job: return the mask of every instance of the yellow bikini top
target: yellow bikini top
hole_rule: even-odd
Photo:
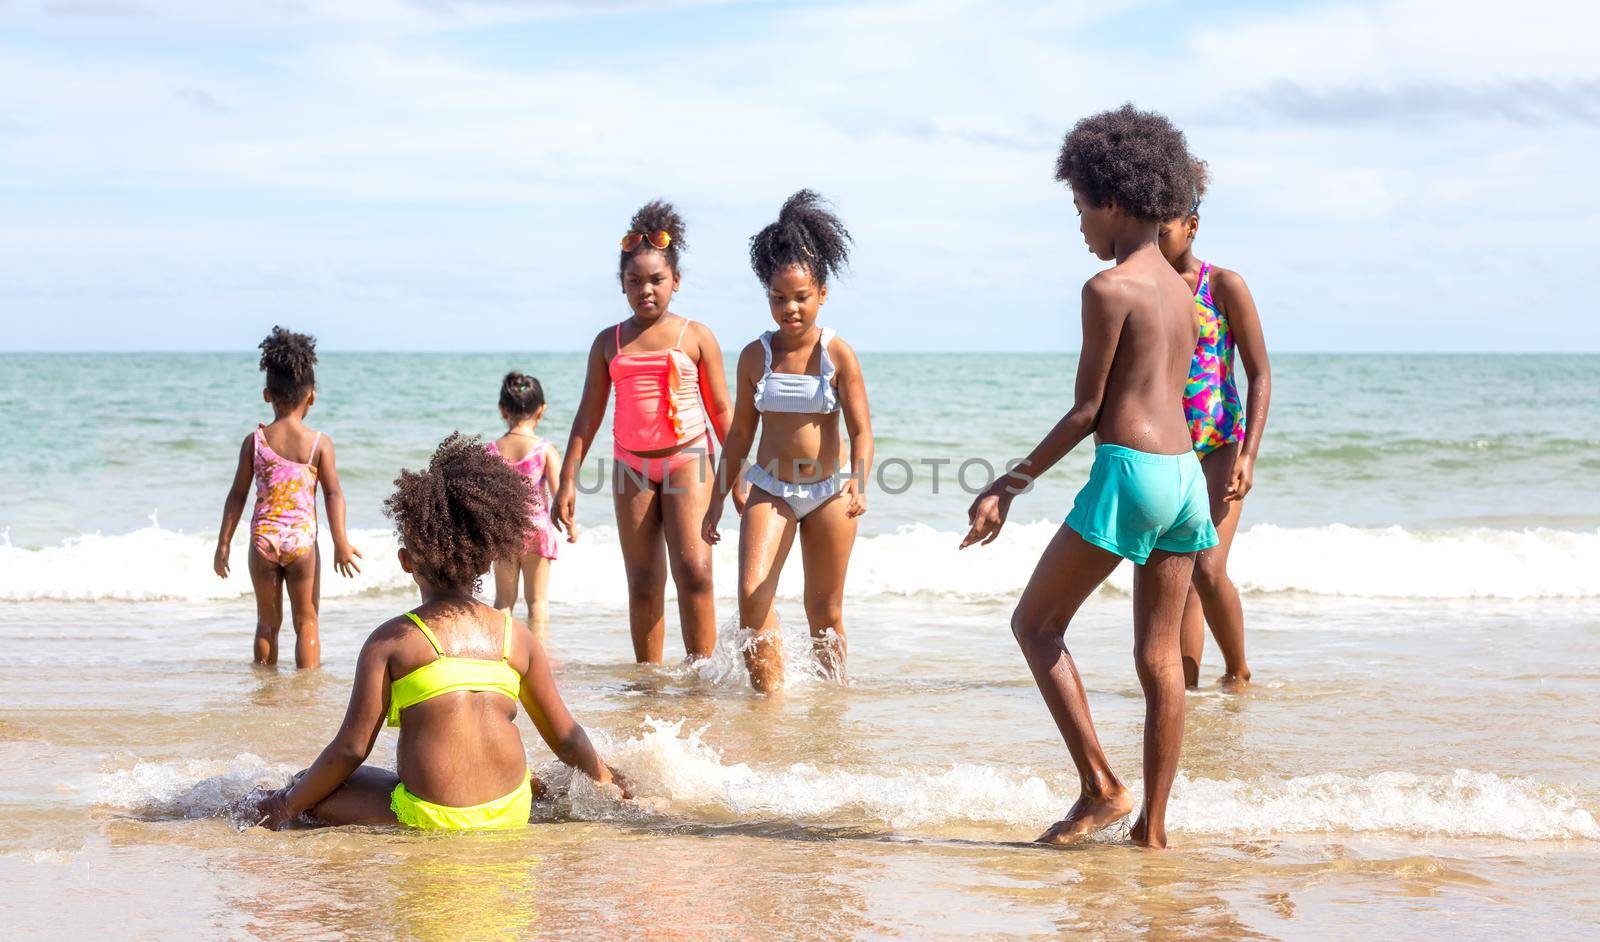
[[[400,712],[410,706],[446,693],[465,690],[501,692],[516,702],[519,698],[521,677],[507,662],[512,630],[512,617],[506,613],[501,659],[495,660],[446,656],[435,636],[419,616],[412,612],[405,613],[431,644],[437,655],[436,659],[392,682],[387,726],[400,727]]]

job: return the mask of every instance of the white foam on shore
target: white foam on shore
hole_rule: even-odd
[[[243,804],[252,791],[261,787],[275,788],[284,785],[296,770],[294,766],[269,763],[254,754],[242,753],[229,760],[189,760],[157,763],[141,762],[129,768],[100,774],[95,803],[136,813],[145,817],[163,819],[223,818],[237,824],[254,823],[243,821]]]
[[[1600,531],[1461,529],[1437,532],[1345,527],[1284,528],[1262,524],[1240,533],[1229,568],[1242,591],[1375,598],[1444,599],[1600,598]],[[248,597],[251,590],[242,538],[234,547],[230,577],[220,580],[212,571],[213,538],[150,526],[121,536],[85,535],[56,546],[34,549],[0,545],[0,600],[222,600]],[[986,599],[1016,597],[1059,525],[1044,522],[1010,525],[994,545],[958,551],[959,535],[919,525],[858,540],[851,561],[848,592],[854,597],[891,595]],[[563,544],[550,581],[553,602],[625,607],[622,561],[614,527],[586,529],[577,544]],[[337,598],[372,591],[410,590],[412,584],[395,559],[396,540],[389,530],[353,531],[352,540],[363,552],[362,573],[352,580],[332,573],[331,548],[324,540],[324,597]],[[717,591],[726,598],[736,590],[737,536],[730,531],[714,553]],[[803,586],[798,560],[791,560],[780,583],[779,596],[797,599]],[[1132,566],[1125,564],[1108,581],[1114,591],[1131,589]]]
[[[685,731],[683,722],[648,721],[642,734],[610,745],[606,754],[631,777],[640,798],[665,805],[678,815],[721,822],[770,819],[830,825],[882,826],[911,832],[957,823],[1037,830],[1060,817],[1075,799],[1075,782],[1050,781],[1025,769],[964,763],[936,769],[908,769],[879,773],[823,769],[803,763],[772,770],[728,761],[695,730]],[[1572,793],[1531,779],[1462,770],[1431,776],[1389,771],[1361,777],[1333,774],[1240,781],[1177,777],[1168,818],[1174,830],[1238,838],[1283,834],[1388,832],[1419,836],[1488,837],[1516,840],[1565,839],[1600,841],[1600,822]]]
[[[568,795],[571,816],[588,819],[638,817],[717,824],[780,822],[802,826],[883,828],[936,837],[942,827],[980,825],[1015,832],[995,839],[1025,839],[1061,815],[1075,797],[1067,775],[1044,777],[1022,768],[961,763],[941,768],[868,772],[820,768],[803,762],[769,770],[727,759],[696,730],[684,730],[684,723],[649,720],[638,734],[616,739],[595,733],[609,762],[629,776],[637,800],[623,804],[590,785],[566,789],[572,776],[553,762],[538,771],[547,783]],[[1297,834],[1385,833],[1425,837],[1600,841],[1600,822],[1570,791],[1528,778],[1461,770],[1439,776],[1387,770],[1360,777],[1334,773],[1243,781],[1177,777],[1168,822],[1174,832],[1238,839]],[[238,818],[238,809],[253,788],[282,786],[294,769],[244,753],[231,760],[144,763],[100,776],[96,803],[155,818]]]

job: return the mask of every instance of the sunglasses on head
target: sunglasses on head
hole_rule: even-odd
[[[620,241],[621,249],[625,252],[631,252],[638,248],[643,242],[647,242],[657,250],[664,250],[673,242],[670,234],[664,230],[656,230],[651,232],[631,231],[624,235]]]

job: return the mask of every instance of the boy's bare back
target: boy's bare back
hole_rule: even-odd
[[[1092,277],[1084,287],[1084,323],[1086,334],[1091,330],[1110,332],[1114,348],[1100,418],[1095,430],[1097,442],[1120,445],[1151,453],[1179,454],[1192,448],[1182,409],[1182,398],[1198,336],[1192,291],[1153,244],[1138,249],[1119,264]]]

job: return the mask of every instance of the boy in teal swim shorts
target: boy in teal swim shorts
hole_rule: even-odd
[[[1058,157],[1056,177],[1070,185],[1085,241],[1096,256],[1116,263],[1087,281],[1082,292],[1083,337],[1072,408],[1019,465],[976,498],[969,511],[970,530],[960,545],[987,544],[999,535],[1014,497],[1092,432],[1098,442],[1091,475],[1062,527],[1044,552],[1012,616],[1012,629],[1080,775],[1081,795],[1066,816],[1037,839],[1043,843],[1070,844],[1121,819],[1132,811],[1132,795],[1114,774],[1096,736],[1082,684],[1063,637],[1079,607],[1124,558],[1134,561],[1134,660],[1146,701],[1143,808],[1129,835],[1136,844],[1166,847],[1165,811],[1177,767],[1183,731],[1184,685],[1178,637],[1196,552],[1216,544],[1202,471],[1193,452],[1182,399],[1198,334],[1192,291],[1159,251],[1158,225],[1192,205],[1198,179],[1183,134],[1163,116],[1126,106],[1083,119],[1068,133]]]

